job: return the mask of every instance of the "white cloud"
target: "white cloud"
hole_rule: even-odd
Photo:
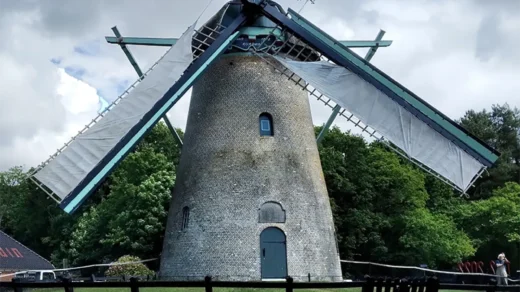
[[[99,109],[100,102],[97,94],[97,90],[93,87],[80,80],[77,79],[67,74],[63,68],[58,68],[60,79],[60,83],[57,89],[57,91],[61,98],[62,103],[71,115],[77,115],[86,113],[91,114]]]
[[[45,160],[58,149],[60,148],[74,136],[87,124],[95,117],[100,107],[100,101],[95,88],[67,74],[63,68],[54,68],[59,78],[57,85],[56,92],[61,105],[65,108],[65,114],[63,120],[59,121],[63,124],[59,131],[55,131],[43,128],[29,138],[21,137],[14,137],[7,146],[0,147],[0,171],[15,165],[23,165],[28,168],[35,166]]]
[[[93,118],[99,105],[96,89],[109,101],[114,100],[121,91],[121,85],[135,82],[137,75],[119,47],[105,42],[104,35],[112,35],[111,27],[117,25],[124,36],[177,37],[197,18],[207,2],[178,0],[123,1],[85,1],[45,0],[39,1],[21,0],[17,1],[0,1],[0,34],[5,41],[0,43],[0,133],[0,170],[15,165],[35,165],[43,160]],[[381,28],[386,31],[385,38],[395,41],[390,47],[379,49],[371,62],[452,118],[459,118],[469,107],[478,110],[496,103],[508,102],[512,105],[520,106],[518,95],[520,74],[517,67],[520,63],[519,39],[512,38],[520,23],[514,16],[520,12],[518,1],[497,1],[398,0],[323,0],[306,6],[302,14],[334,37],[346,39],[373,39]],[[165,52],[166,48],[139,47],[131,46],[130,50],[143,70],[147,69]],[[185,128],[190,98],[189,92],[168,114],[176,127]],[[61,67],[70,66],[84,70],[82,81],[66,76],[50,62],[51,57],[61,59]],[[313,120],[315,124],[325,123],[331,111],[311,97]],[[226,0],[214,0],[199,21],[199,26],[223,6]],[[298,10],[304,2],[294,0],[279,0],[280,5]],[[86,45],[97,54],[90,56],[74,52],[74,47]],[[341,117],[335,122],[346,129],[348,123]],[[355,49],[363,57],[367,49]]]
[[[189,89],[181,99],[177,103],[167,114],[167,116],[174,127],[180,128],[184,130],[185,129],[188,116],[188,112],[191,98],[192,89]]]

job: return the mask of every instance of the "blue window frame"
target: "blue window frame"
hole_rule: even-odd
[[[259,117],[259,121],[260,133],[261,136],[273,136],[274,134],[273,126],[272,117],[270,114],[266,113],[262,113]]]
[[[189,207],[185,206],[182,210],[182,219],[181,230],[184,230],[188,228],[189,221],[189,217],[190,213]]]

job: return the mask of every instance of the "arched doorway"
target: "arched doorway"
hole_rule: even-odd
[[[287,264],[286,241],[285,234],[280,229],[273,227],[265,228],[260,235],[261,269],[261,275],[262,279],[282,279],[287,277]]]

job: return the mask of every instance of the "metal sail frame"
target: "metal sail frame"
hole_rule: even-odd
[[[341,109],[340,105],[336,104],[336,106],[334,106],[333,111],[329,117],[327,121],[321,130],[316,139],[317,143],[319,144],[329,129],[332,124],[339,113]],[[375,54],[379,46],[375,46],[370,48],[366,55],[364,59],[368,62],[370,62],[372,58]],[[375,42],[377,42],[381,41],[385,33],[384,29],[380,31],[376,37]]]
[[[105,36],[107,43],[119,45],[127,57],[129,61],[138,75],[142,77],[142,71],[127,47],[127,45],[154,46],[172,46],[179,40],[176,38],[160,38],[138,37],[123,37],[120,33],[116,26],[112,27],[115,37]],[[369,49],[365,57],[365,60],[370,61],[375,54],[378,48],[383,47],[387,47],[392,44],[392,40],[382,40],[385,33],[385,30],[380,30],[374,41],[359,40],[339,41],[343,46],[350,48],[364,48],[368,47]],[[327,121],[324,125],[317,138],[318,145],[327,132],[342,108],[338,105],[336,105],[333,110]],[[172,125],[167,116],[164,116],[164,120],[178,144],[182,147],[182,140]],[[271,35],[276,36],[272,32]]]
[[[467,196],[466,192],[483,173],[486,169],[494,164],[500,154],[427,103],[369,63],[357,55],[325,33],[290,8],[286,14],[280,12],[266,2],[257,4],[263,8],[263,13],[280,27],[274,28],[290,34],[286,38],[293,39],[292,43],[304,43],[308,48],[301,49],[296,54],[300,55],[305,50],[312,50],[319,55],[318,59],[342,66],[355,73],[363,79],[389,95],[407,110],[434,129],[481,163],[484,165],[472,179],[467,188],[462,189],[427,166],[409,156],[401,149],[386,139],[345,109],[339,111],[339,105],[322,94],[288,69],[279,70],[281,64],[277,62],[275,64],[260,54],[256,54],[280,72],[326,105],[338,111],[338,113],[370,136],[384,143],[398,154],[411,161],[419,167],[452,187],[463,195]],[[336,118],[334,110],[328,122]],[[276,56],[280,49],[272,51],[271,55]],[[323,135],[331,124],[324,126]],[[312,54],[308,54],[304,61],[309,59]],[[370,52],[366,55],[370,57],[375,52]],[[288,54],[285,50],[284,54]]]
[[[424,122],[428,124],[443,136],[452,141],[456,145],[470,154],[486,166],[489,167],[498,159],[499,153],[468,132],[449,118],[418,97],[409,90],[371,64],[367,62],[320,30],[290,8],[287,15],[283,14],[274,7],[261,0],[260,6],[264,15],[274,22],[283,27],[321,53],[328,59],[338,65],[348,69],[389,96],[410,112]]]
[[[251,1],[242,0],[243,8],[229,26],[220,31],[218,35],[192,62],[182,75],[169,89],[117,143],[95,166],[77,186],[59,203],[66,212],[71,213],[98,188],[103,181],[160,119],[185,93],[212,62],[225,51],[238,36],[240,30],[248,21],[264,15],[281,28],[291,34],[313,50],[313,54],[319,51],[320,57],[330,61],[349,70],[387,95],[408,111],[435,130],[458,147],[464,150],[486,167],[491,166],[497,159],[500,154],[467,132],[457,124],[372,65],[355,54],[340,43],[320,30],[295,12],[289,9],[287,14],[280,12],[272,2],[263,0]],[[51,160],[63,151],[64,146],[61,150],[41,165],[33,174],[40,170]],[[38,185],[43,188],[36,178],[30,176]],[[333,107],[330,99],[324,103]],[[306,89],[310,86],[304,82],[302,87]],[[338,114],[344,116],[344,110]],[[300,84],[301,78],[296,83]]]
[[[451,182],[434,171],[424,164],[410,157],[400,149],[387,140],[375,130],[369,126],[365,124],[353,114],[342,108],[331,99],[327,97],[295,74],[286,67],[265,57],[268,56],[273,57],[277,56],[281,53],[279,48],[274,48],[269,46],[253,53],[271,66],[282,75],[305,91],[311,96],[322,102],[326,106],[330,107],[333,111],[327,123],[320,133],[323,137],[337,115],[341,116],[372,138],[384,144],[399,155],[411,161],[420,168],[460,192],[462,196],[467,191],[461,189]],[[315,52],[312,52],[312,48],[305,47],[301,47],[297,49],[295,43],[302,43],[293,36],[289,36],[283,45],[292,46],[283,54],[291,54],[297,58],[301,58],[304,62],[316,57]],[[486,169],[484,166],[472,180],[471,185],[479,178]],[[319,59],[325,60],[330,62],[327,58],[320,54]],[[319,135],[316,143],[320,143]],[[289,40],[292,40],[293,45],[289,44]],[[276,28],[272,31],[280,29]],[[307,54],[303,53],[307,50]],[[287,34],[287,31],[282,31]],[[370,52],[366,55],[369,56]]]
[[[213,38],[199,31],[207,28],[203,27],[196,32],[207,38],[199,43],[208,47],[204,50],[199,47],[192,47],[193,50],[200,53],[182,75],[142,118],[108,153],[68,195],[61,201],[57,200],[55,194],[38,180],[34,175],[65,150],[76,138],[87,130],[107,113],[134,87],[140,82],[140,78],[122,95],[88,125],[46,161],[30,174],[30,178],[52,198],[57,201],[62,209],[68,213],[74,212],[101,184],[104,180],[114,169],[130,152],[144,136],[160,119],[184,94],[203,73],[206,69],[230,44],[238,35],[237,29],[248,19],[247,14],[241,13],[230,25],[219,32],[215,31],[217,38]],[[210,41],[206,42],[209,37]]]
[[[130,62],[132,66],[136,72],[138,76],[138,77],[143,78],[143,73],[140,67],[131,53],[124,42],[122,42],[122,37],[117,27],[115,25],[112,29],[112,30],[118,41],[118,43]],[[183,144],[181,138],[173,126],[167,115],[166,114],[162,117],[165,123],[169,129],[180,148],[182,148]],[[172,45],[176,43],[174,41],[174,43]]]
[[[112,27],[115,37],[105,36],[107,43],[119,45],[127,57],[127,58],[140,78],[143,74],[142,71],[135,59],[127,47],[127,45],[152,46],[166,47],[173,46],[178,40],[178,38],[161,38],[139,37],[123,37],[116,26]],[[387,47],[392,44],[392,40],[382,40],[385,33],[385,30],[380,30],[374,41],[360,40],[344,40],[338,42],[346,47],[351,48],[364,48],[368,47],[369,49],[365,57],[366,61],[370,61],[379,47]],[[319,144],[334,121],[341,109],[340,105],[336,105],[333,110],[327,121],[324,125],[321,131],[317,137],[317,142]],[[162,118],[181,148],[183,144],[182,140],[166,115]]]

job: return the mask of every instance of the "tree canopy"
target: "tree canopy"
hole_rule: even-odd
[[[454,193],[451,188],[403,159],[378,142],[369,143],[361,137],[332,127],[318,147],[333,211],[341,258],[408,265],[427,264],[431,267],[451,268],[460,261],[476,259],[487,262],[504,250],[510,259],[517,257],[520,240],[520,143],[518,137],[520,126],[520,111],[505,105],[495,105],[491,109],[478,112],[469,110],[458,122],[475,135],[500,151],[502,155],[497,164],[480,178],[467,199]],[[159,123],[121,164],[89,200],[73,215],[66,214],[35,185],[27,180],[27,173],[18,165],[0,173],[0,228],[59,266],[64,258],[72,265],[79,265],[113,261],[128,254],[142,259],[159,257],[171,193],[175,181],[175,173],[181,152],[164,123]],[[316,127],[317,134],[322,127]]]

